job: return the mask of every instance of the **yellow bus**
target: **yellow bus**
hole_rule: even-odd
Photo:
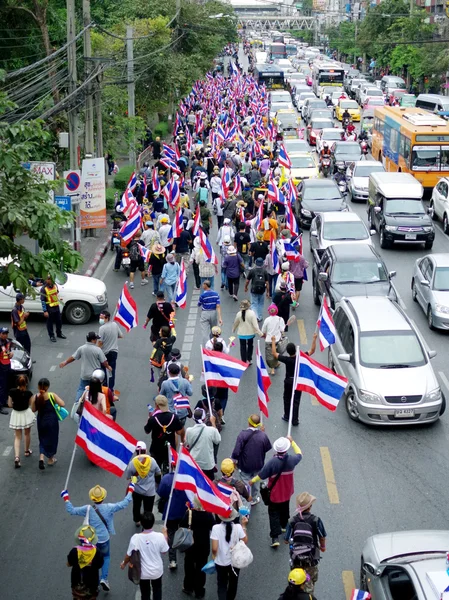
[[[372,154],[374,159],[383,162],[386,171],[411,173],[415,178],[421,182],[426,191],[430,191],[437,183],[441,177],[449,176],[449,123],[440,117],[422,109],[413,107],[395,107],[386,106],[374,108],[374,125],[372,131]]]

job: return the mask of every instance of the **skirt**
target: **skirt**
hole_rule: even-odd
[[[31,427],[34,422],[36,417],[31,408],[27,408],[26,410],[22,411],[17,411],[13,409],[10,416],[10,421],[9,428],[16,430],[22,430]]]

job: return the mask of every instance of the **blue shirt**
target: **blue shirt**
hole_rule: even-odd
[[[216,306],[220,304],[220,297],[218,293],[212,290],[207,290],[202,293],[199,297],[198,302],[198,306],[201,306],[203,310],[216,310]]]
[[[180,267],[178,263],[169,263],[169,262],[164,265],[161,276],[164,281],[164,283],[168,285],[172,285],[176,284],[179,278],[180,272]]]
[[[186,505],[188,498],[185,492],[181,490],[174,489],[173,492],[168,519],[171,520],[182,519],[187,510]],[[162,498],[166,499],[167,501],[164,508],[162,518],[165,519],[168,501],[173,482],[174,473],[167,473],[162,479],[157,490],[157,494]]]

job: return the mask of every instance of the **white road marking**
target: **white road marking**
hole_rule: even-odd
[[[2,455],[6,457],[7,456],[9,456],[13,448],[12,446],[7,446],[3,452]]]
[[[440,371],[438,373],[442,380],[445,386],[448,393],[449,393],[449,381],[444,372]]]
[[[63,357],[63,353],[62,352],[57,354],[57,358],[62,358]]]
[[[105,277],[108,273],[109,272],[112,265],[115,261],[115,253],[114,251],[113,255],[105,268],[104,267],[104,272],[99,277],[95,277],[103,281]]]
[[[56,365],[52,365],[49,370],[51,372],[55,371],[56,369]]]

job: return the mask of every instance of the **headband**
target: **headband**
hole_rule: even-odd
[[[256,424],[252,421],[251,416],[248,420],[248,422],[251,426],[255,428],[259,428],[261,424],[262,423]]]

